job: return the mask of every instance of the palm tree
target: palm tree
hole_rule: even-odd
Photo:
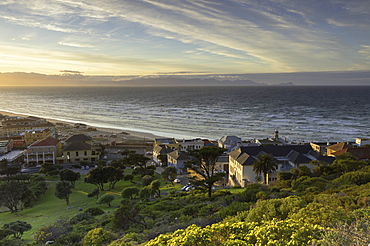
[[[274,158],[271,154],[265,154],[258,156],[258,158],[253,164],[253,171],[260,175],[262,173],[263,173],[265,182],[267,185],[268,181],[267,178],[267,174],[270,173],[275,172],[278,166]]]

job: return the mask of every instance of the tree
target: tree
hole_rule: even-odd
[[[154,180],[156,179],[154,177],[149,175],[145,175],[141,180],[142,184],[142,186],[146,186],[150,185],[150,183]]]
[[[127,187],[123,189],[121,193],[122,198],[134,199],[133,198],[133,197],[138,195],[139,193],[139,189],[136,187]]]
[[[111,207],[111,203],[115,198],[115,196],[111,194],[105,194],[99,198],[97,202],[99,204],[106,204],[110,207]]]
[[[126,181],[130,181],[131,183],[136,183],[134,182],[133,182],[134,176],[135,175],[129,174],[128,174],[124,176],[124,180]]]
[[[39,169],[39,173],[43,173],[46,174],[50,172],[58,169],[57,166],[51,163],[43,163],[41,166],[40,171]]]
[[[3,229],[7,231],[14,236],[14,238],[20,239],[25,231],[31,230],[32,228],[32,227],[29,223],[22,221],[15,221],[5,224],[4,223]]]
[[[12,213],[18,211],[19,207],[23,205],[25,200],[28,200],[27,197],[33,195],[33,194],[30,190],[26,184],[18,182],[12,181],[8,181],[10,182],[1,183],[0,186],[0,205],[2,205],[8,208]]]
[[[161,184],[159,180],[155,180],[151,182],[150,186],[149,186],[153,193],[158,195],[159,198],[160,196],[160,186]]]
[[[113,226],[116,229],[126,229],[133,223],[142,225],[146,230],[147,226],[142,216],[140,216],[140,205],[136,204],[137,203],[130,201],[132,200],[123,199],[120,206],[115,212],[112,220]]]
[[[159,161],[161,162],[163,166],[167,166],[168,165],[168,161],[167,156],[166,154],[159,154],[158,157]]]
[[[86,176],[85,181],[85,182],[90,183],[96,185],[99,190],[103,191],[104,189],[104,183],[107,183],[109,179],[109,169],[107,173],[106,170],[108,169],[104,169],[104,167],[98,167],[89,171]]]
[[[10,165],[7,159],[6,160],[5,158],[0,161],[0,175],[6,175],[8,177],[12,175],[14,175],[20,172],[21,168],[20,166]]]
[[[172,182],[176,179],[177,175],[177,171],[176,167],[166,167],[164,171],[161,174],[162,178],[165,180],[166,180],[170,181],[173,186],[174,183]]]
[[[253,171],[260,175],[261,174],[265,175],[264,176],[265,183],[268,184],[267,175],[268,174],[276,171],[277,167],[277,164],[273,156],[269,154],[265,154],[258,156],[258,158],[253,164]]]
[[[116,167],[108,166],[110,167],[106,167],[106,169],[110,169],[111,171],[109,177],[109,189],[114,189],[116,183],[121,180],[124,179],[124,173],[123,169],[119,168],[114,168]]]
[[[148,186],[146,186],[142,188],[139,193],[140,198],[144,200],[149,200],[149,199],[153,194],[153,190]]]
[[[92,192],[87,195],[89,198],[94,197],[96,198],[96,201],[99,197],[99,189],[94,189]]]
[[[192,161],[189,161],[186,165],[186,167],[195,172],[199,176],[194,176],[190,178],[193,185],[203,187],[207,189],[209,198],[211,198],[213,185],[218,181],[222,180],[226,174],[222,172],[217,172],[216,167],[216,163],[219,156],[223,154],[227,149],[220,148],[213,146],[208,146],[197,150],[192,150],[188,153],[196,158]]]
[[[71,186],[66,182],[62,182],[64,181],[57,183],[55,192],[55,196],[60,199],[64,199],[65,200],[67,205],[69,205],[69,199],[71,192],[72,194]]]
[[[75,186],[75,182],[80,179],[80,174],[79,172],[75,172],[69,169],[64,169],[59,173],[61,182],[62,181],[68,181],[72,188],[76,187]]]

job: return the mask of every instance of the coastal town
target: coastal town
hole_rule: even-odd
[[[135,137],[129,133],[116,130],[100,129],[80,123],[52,122],[42,118],[30,116],[16,116],[0,115],[1,126],[0,131],[0,160],[6,160],[8,165],[17,166],[21,172],[26,172],[32,168],[39,168],[45,163],[71,167],[71,165],[78,166],[82,169],[88,169],[100,160],[106,160],[108,164],[116,159],[122,157],[121,152],[128,149],[148,157],[148,165],[155,165],[160,172],[165,167],[175,167],[179,176],[188,173],[186,163],[192,160],[192,156],[187,153],[192,150],[198,150],[208,146],[214,146],[225,149],[224,153],[218,157],[214,171],[225,173],[224,179],[218,185],[237,186],[245,187],[250,184],[258,182],[272,183],[278,179],[278,173],[289,171],[300,166],[306,166],[312,171],[315,161],[329,165],[339,156],[346,153],[350,153],[358,160],[370,160],[370,138],[358,137],[352,142],[315,142],[300,144],[287,142],[286,138],[281,138],[277,129],[270,138],[256,139],[246,141],[236,136],[224,136],[217,140],[202,139],[148,138]],[[277,169],[263,177],[254,171],[253,164],[263,154],[271,154],[277,164]]]

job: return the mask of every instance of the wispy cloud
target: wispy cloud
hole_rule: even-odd
[[[32,57],[23,57],[16,51],[6,51],[8,61],[15,57],[24,61],[30,60],[47,61],[53,60],[57,67],[61,65],[80,66],[84,68],[96,64],[91,70],[98,70],[105,74],[109,72],[132,74],[141,70],[145,73],[167,73],[173,71],[193,71],[228,72],[232,73],[247,71],[259,72],[344,70],[359,67],[367,62],[364,48],[370,39],[369,1],[356,0],[351,1],[341,0],[327,1],[265,0],[261,1],[245,0],[229,0],[219,1],[197,0],[169,1],[143,0],[108,1],[88,0],[33,0],[8,0],[0,2],[0,27],[5,31],[0,38],[0,46],[18,46],[28,50],[38,49]],[[29,42],[29,46],[13,43],[19,39]],[[32,37],[26,35],[26,31],[33,33]],[[111,64],[109,68],[100,64]],[[50,55],[45,57],[46,50]]]

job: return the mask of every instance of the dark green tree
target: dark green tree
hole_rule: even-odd
[[[195,172],[196,176],[190,178],[192,184],[196,186],[205,188],[208,193],[208,197],[211,198],[213,185],[224,178],[225,173],[216,171],[216,163],[219,156],[223,154],[227,149],[220,148],[213,146],[208,146],[197,150],[190,150],[189,154],[194,157],[194,160],[190,161],[186,165],[186,167]]]
[[[69,184],[66,182],[58,182],[56,185],[55,195],[57,198],[65,200],[67,205],[69,205],[69,201],[70,195],[72,192],[70,184]]]
[[[172,185],[175,183],[173,183],[177,176],[177,171],[176,167],[166,167],[162,173],[161,174],[162,178],[166,181],[166,180],[170,181]]]
[[[128,174],[124,176],[124,180],[126,181],[130,181],[131,183],[136,183],[134,182],[133,182],[134,176],[135,175],[129,174]]]
[[[149,188],[150,186],[150,188],[154,194],[156,194],[159,198],[161,194],[160,193],[160,188],[161,184],[159,180],[155,180],[151,182]]]
[[[110,177],[110,170],[104,169],[104,167],[98,167],[89,171],[86,175],[85,182],[90,183],[96,185],[99,190],[103,191],[104,189],[104,184],[108,182]]]
[[[33,196],[33,194],[30,190],[26,184],[14,181],[8,181],[10,182],[5,182],[0,184],[0,205],[4,205],[3,206],[8,208],[12,213],[18,211],[18,210],[20,206],[22,207],[24,203],[24,201],[28,201],[27,197],[32,196]]]
[[[96,201],[99,197],[99,189],[94,189],[94,190],[86,196],[90,197],[88,198],[95,197]]]
[[[122,198],[133,199],[135,195],[136,196],[138,195],[140,190],[136,187],[127,187],[123,189],[121,193]]]
[[[161,154],[157,156],[159,157],[158,158],[160,162],[161,162],[163,166],[168,166],[168,159],[166,154]]]
[[[269,154],[264,154],[257,157],[259,158],[253,163],[253,171],[258,174],[258,175],[263,174],[265,183],[267,184],[268,182],[267,178],[267,174],[271,173],[276,171],[277,167],[277,164],[273,156]]]
[[[4,223],[3,229],[7,231],[14,236],[14,238],[20,239],[25,231],[31,230],[32,228],[32,227],[29,223],[22,221],[15,221],[5,224]]]
[[[68,181],[72,188],[76,187],[75,186],[75,182],[79,180],[80,178],[80,174],[79,172],[75,172],[69,169],[64,169],[59,173],[61,182],[62,181]]]
[[[97,201],[98,204],[106,204],[110,207],[111,207],[111,203],[115,198],[116,197],[112,194],[104,194],[104,195],[100,197]]]
[[[108,181],[109,181],[109,189],[113,189],[115,188],[115,184],[119,181],[124,179],[124,173],[123,169],[119,168],[116,168],[112,166],[109,166],[104,168],[109,169],[110,169],[110,173]]]
[[[17,165],[10,165],[7,159],[6,160],[5,158],[0,161],[0,175],[6,175],[6,176],[9,180],[9,176],[14,175],[20,172],[21,168],[21,166]]]

